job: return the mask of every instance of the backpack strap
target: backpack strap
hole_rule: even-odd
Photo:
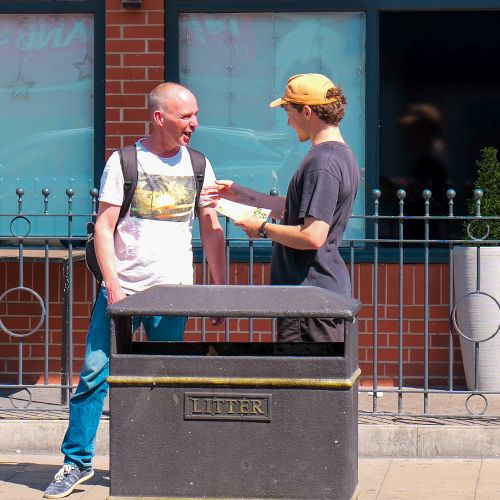
[[[135,144],[123,147],[118,150],[124,179],[124,199],[120,211],[119,218],[123,218],[126,214],[131,204],[132,200],[137,184],[138,175],[137,156],[137,152]]]
[[[187,147],[190,157],[194,174],[195,180],[196,189],[195,202],[195,214],[198,215],[198,205],[201,192],[203,186],[206,164],[206,159],[204,155],[200,152],[194,149]]]
[[[124,179],[124,198],[123,203],[120,209],[119,218],[123,218],[126,214],[130,206],[137,184],[138,171],[137,164],[137,153],[135,145],[129,145],[118,150]],[[85,250],[85,261],[88,268],[92,273],[100,286],[103,279],[101,271],[96,257],[94,236],[95,228],[95,221],[87,222],[87,231],[88,235]]]

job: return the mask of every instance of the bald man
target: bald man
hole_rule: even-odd
[[[95,229],[95,250],[103,278],[90,321],[85,359],[77,389],[71,400],[69,425],[61,449],[64,456],[64,463],[45,492],[45,498],[62,498],[68,496],[77,485],[91,478],[94,473],[92,466],[95,439],[108,387],[106,380],[109,373],[110,325],[105,308],[129,295],[159,284],[193,284],[192,225],[195,211],[196,187],[191,158],[187,147],[198,125],[198,107],[196,97],[184,86],[167,82],[156,87],[148,96],[148,107],[151,124],[150,135],[136,142],[138,169],[138,183],[128,212],[123,218],[119,217],[124,197],[124,180],[118,152],[114,152],[109,158],[101,179],[99,206]],[[197,209],[201,238],[215,285],[225,283],[224,236],[214,209],[200,200]],[[139,324],[143,325],[149,341],[182,341],[186,318],[182,317],[146,316],[133,318],[134,331]],[[206,159],[204,186],[214,182],[215,178],[210,162]],[[224,320],[215,318],[212,323],[217,324]]]

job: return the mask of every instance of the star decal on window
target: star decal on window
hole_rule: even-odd
[[[30,100],[30,89],[34,86],[36,82],[32,81],[26,81],[21,71],[20,70],[16,81],[9,81],[8,84],[12,89],[12,98],[17,99],[21,99]]]
[[[72,63],[74,67],[78,70],[78,75],[77,80],[80,81],[86,79],[92,79],[93,77],[94,67],[93,62],[88,53],[86,53],[83,61],[79,62]]]

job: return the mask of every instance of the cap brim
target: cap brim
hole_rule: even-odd
[[[282,105],[286,103],[286,102],[283,98],[279,98],[271,102],[269,106],[270,108],[274,108]]]

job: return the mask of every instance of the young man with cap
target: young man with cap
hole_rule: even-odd
[[[343,117],[346,100],[340,86],[335,86],[326,76],[319,74],[298,74],[289,79],[283,96],[269,104],[272,108],[281,106],[288,115],[288,123],[295,131],[300,142],[311,141],[312,147],[296,170],[289,185],[286,198],[275,197],[254,191],[230,181],[217,181],[214,190],[214,195],[234,201],[270,209],[272,218],[280,220],[279,224],[251,218],[235,222],[252,238],[267,238],[274,241],[271,268],[271,285],[301,285],[316,286],[344,294],[351,294],[349,274],[338,249],[351,212],[359,182],[359,169],[353,153],[345,142],[338,126]],[[278,340],[286,342],[302,341],[309,342],[341,341],[344,337],[341,325],[330,319],[299,318],[286,318],[278,320]]]

